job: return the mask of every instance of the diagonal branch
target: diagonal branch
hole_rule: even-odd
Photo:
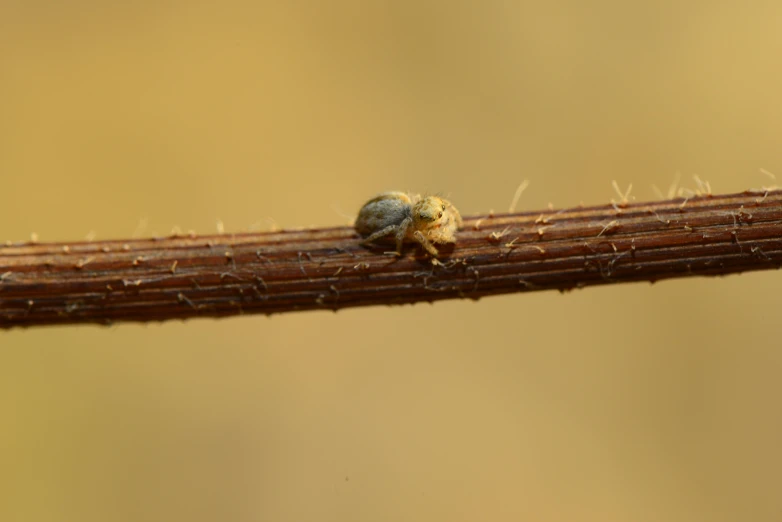
[[[67,243],[10,244],[0,247],[0,327],[127,321],[147,321],[325,309],[465,298],[547,289],[567,290],[592,285],[706,275],[718,275],[782,267],[782,190],[715,196],[703,196],[639,204],[597,206],[466,218],[456,245],[439,247],[441,256],[434,262],[417,247],[410,244],[401,258],[386,253],[393,245],[369,248],[359,245],[359,236],[349,227],[274,232]]]

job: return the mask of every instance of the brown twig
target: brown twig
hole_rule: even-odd
[[[408,246],[401,258],[388,253],[394,246],[361,247],[357,233],[348,227],[262,233],[45,244],[8,244],[0,248],[0,327],[127,321],[159,321],[177,318],[230,316],[245,313],[273,313],[465,298],[544,289],[568,290],[596,284],[644,281],[699,275],[715,275],[782,267],[782,191],[762,191],[731,195],[691,197],[643,204],[627,204],[466,218],[456,245],[440,246],[440,258],[434,262],[415,245]]]

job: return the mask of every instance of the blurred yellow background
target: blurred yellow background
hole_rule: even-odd
[[[772,271],[737,276],[594,288],[565,294],[539,293],[411,306],[139,325],[58,327],[0,332],[0,520],[269,520],[280,521],[505,520],[686,521],[778,520],[782,513],[780,273]],[[507,208],[520,181],[532,180],[518,208],[604,203],[616,196],[611,179],[641,200],[654,199],[680,173],[686,187],[697,173],[721,194],[772,184],[759,168],[782,174],[782,2],[555,2],[337,1],[325,2],[0,2],[0,240],[110,238],[169,233],[173,227],[212,234],[219,218],[228,232],[255,228],[341,225],[373,194],[390,189],[444,193],[467,215]]]

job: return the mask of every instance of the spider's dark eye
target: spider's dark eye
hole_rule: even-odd
[[[443,203],[442,208],[443,211],[447,210],[446,209],[446,207]]]
[[[443,213],[441,212],[438,213],[438,218],[442,218]]]

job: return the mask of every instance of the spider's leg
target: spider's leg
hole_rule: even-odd
[[[397,225],[390,225],[382,229],[373,233],[364,239],[359,243],[363,244],[367,244],[384,237],[392,234],[397,233]]]
[[[396,233],[396,251],[398,255],[401,255],[402,250],[403,242],[413,221],[411,217],[407,217],[399,224]]]
[[[437,257],[439,252],[437,250],[429,239],[425,237],[423,233],[419,231],[414,232],[414,237],[432,256]]]

